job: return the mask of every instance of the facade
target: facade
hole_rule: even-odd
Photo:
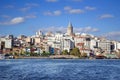
[[[1,47],[11,49],[13,45],[12,39],[4,38],[0,38],[0,44],[1,44],[0,48],[3,48]]]
[[[3,51],[8,50],[8,52],[11,48],[11,50],[21,52],[21,50],[25,49],[24,51],[30,52],[30,48],[32,47],[34,48],[34,52],[37,53],[42,53],[43,51],[48,52],[50,52],[52,54],[62,54],[60,53],[64,50],[68,50],[66,51],[71,52],[69,51],[76,47],[79,48],[80,52],[83,53],[88,53],[88,55],[91,51],[95,53],[95,55],[104,54],[109,54],[117,52],[120,52],[120,42],[116,41],[111,41],[106,39],[95,37],[92,35],[91,35],[84,33],[75,33],[75,35],[72,34],[74,34],[73,31],[73,27],[71,23],[68,24],[67,32],[63,34],[64,33],[58,32],[54,33],[50,32],[46,33],[46,35],[43,34],[42,31],[39,30],[36,34],[30,37],[24,36],[26,35],[21,35],[17,38],[14,38],[13,35],[9,35],[3,38],[0,38],[0,51]]]
[[[98,44],[97,40],[93,39],[91,39],[90,44],[90,48],[91,50],[95,50],[95,48],[98,48]]]
[[[118,42],[117,45],[117,50],[120,49],[120,42]]]
[[[38,32],[37,30],[35,37],[43,37],[43,32],[39,30]]]
[[[79,48],[80,52],[82,52],[83,53],[85,49],[85,41],[84,43],[85,39],[85,38],[80,36],[76,36],[75,38],[74,36],[75,47]]]
[[[36,45],[40,45],[41,41],[42,40],[38,37],[36,37],[34,38],[35,44]]]
[[[71,52],[69,51],[75,47],[74,42],[74,40],[73,39],[69,37],[70,38],[64,38],[62,41],[62,48],[60,49],[65,50],[67,50],[69,52]]]
[[[85,40],[85,49],[91,50],[90,49],[90,47],[91,43],[90,45],[91,39],[90,37],[86,37]]]
[[[6,53],[4,54],[9,53],[10,53],[12,48],[13,48],[13,43],[12,39],[8,38],[0,38],[0,53]]]
[[[104,41],[100,41],[98,42],[98,46],[102,51],[103,52],[106,54],[110,54],[112,50],[111,49],[111,45],[112,45],[111,41],[107,40],[102,40]]]

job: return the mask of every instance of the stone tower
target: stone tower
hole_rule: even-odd
[[[67,30],[67,35],[72,35],[73,33],[73,27],[71,23],[72,22],[69,22]]]

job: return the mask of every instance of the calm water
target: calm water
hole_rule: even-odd
[[[19,59],[17,60],[0,60],[0,80],[120,80],[120,60],[82,60],[76,59],[78,60],[72,59]]]

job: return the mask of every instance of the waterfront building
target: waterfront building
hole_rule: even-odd
[[[117,45],[116,50],[120,50],[120,42],[117,42]]]
[[[74,35],[73,31],[73,27],[71,23],[69,22],[67,30],[67,33],[64,34],[59,31],[58,31],[55,33],[49,32],[44,35],[43,36],[43,32],[39,30],[39,31],[36,32],[36,34],[30,37],[28,37],[24,35],[20,35],[19,37],[15,38],[14,39],[13,35],[9,35],[3,38],[0,38],[0,54],[2,50],[3,52],[7,51],[5,52],[10,52],[10,49],[14,51],[12,52],[20,53],[22,49],[27,49],[23,51],[31,52],[30,47],[36,48],[34,50],[35,53],[42,53],[43,51],[52,53],[53,54],[62,54],[60,53],[64,50],[67,50],[69,52],[75,47],[79,48],[80,52],[83,53],[87,53],[89,56],[89,54],[91,51],[96,55],[106,54],[117,53],[115,52],[119,53],[120,51],[120,42],[115,41],[111,41],[104,38],[99,38],[89,34],[83,33],[75,33]]]
[[[30,43],[31,41],[31,37],[26,37],[28,38],[25,38],[26,43]]]
[[[39,46],[42,40],[40,37],[35,37],[34,39],[36,47],[37,46]]]
[[[58,31],[56,32],[54,38],[55,36],[55,41],[58,42],[59,42],[63,39],[64,35],[60,32]]]
[[[113,48],[114,53],[115,52],[118,52],[119,54],[120,48],[120,42],[116,41],[112,41],[113,45],[114,50]]]
[[[74,37],[75,45],[76,47],[78,43],[84,43],[85,39],[85,38],[80,36],[76,36]]]
[[[66,51],[71,52],[69,51],[75,47],[74,43],[74,39],[73,41],[72,37],[64,37],[61,43],[61,50],[63,51],[64,50],[68,50]]]
[[[103,53],[108,54],[110,54],[112,50],[111,49],[112,42],[108,40],[102,40],[98,41],[98,48],[100,48],[101,49]]]
[[[89,35],[84,33],[80,34],[77,33],[74,38],[75,43],[75,47],[79,48],[80,52],[83,53],[87,53],[89,55],[91,48],[92,44],[91,46],[91,41],[92,37]]]
[[[0,38],[0,52],[6,54],[6,53],[10,53],[12,49],[13,45],[13,40],[9,38]]]
[[[13,44],[13,43],[12,39],[4,38],[0,38],[0,44],[3,46],[0,48],[4,47],[2,48],[7,48],[11,49]]]
[[[86,37],[85,40],[85,49],[91,50],[90,49],[90,47],[91,43],[90,45],[91,39],[90,37]]]
[[[85,38],[80,36],[76,36],[74,37],[75,47],[79,48],[80,52],[83,53],[85,49],[85,45],[84,47],[85,42],[84,44]]]
[[[93,39],[91,39],[90,44],[90,49],[93,50],[98,47],[97,42],[97,40]]]

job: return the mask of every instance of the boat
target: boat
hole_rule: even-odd
[[[96,59],[106,59],[106,56],[105,56],[101,54],[97,55],[96,54]]]

